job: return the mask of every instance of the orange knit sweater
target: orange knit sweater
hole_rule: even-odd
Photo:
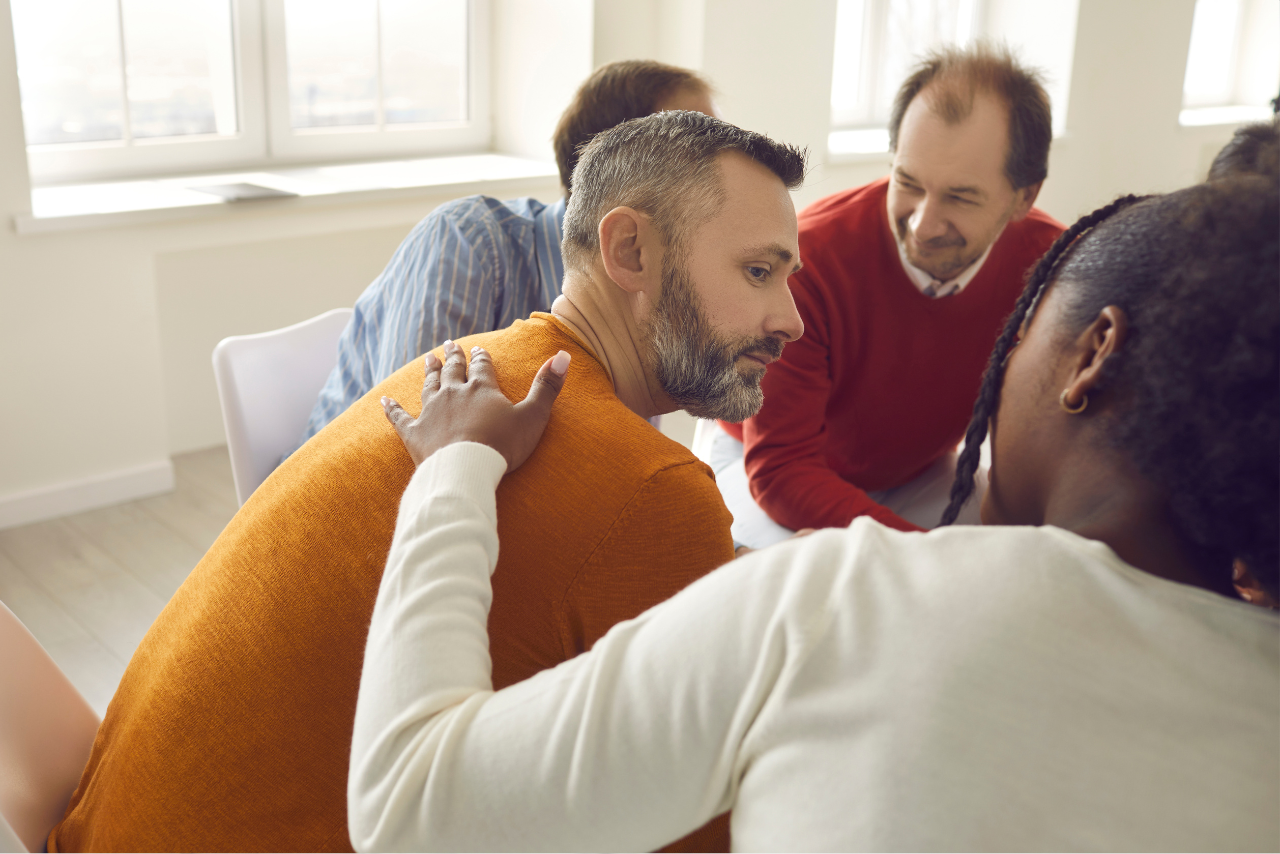
[[[140,644],[105,715],[86,770],[62,821],[49,837],[49,850],[349,850],[345,794],[354,712],[366,633],[404,488],[414,465],[382,413],[378,397],[390,394],[414,414],[419,410],[424,366],[416,359],[371,392],[294,454],[252,495],[175,595]],[[522,399],[542,361],[564,348],[574,357],[541,445],[521,469],[503,480],[498,492],[500,553],[489,625],[495,688],[520,680],[586,650],[612,626],[667,598],[733,556],[729,517],[707,467],[621,404],[600,362],[551,315],[537,314],[504,330],[460,340],[466,350],[479,343],[491,352],[501,387],[511,399]],[[713,847],[727,843],[724,821],[694,844]]]

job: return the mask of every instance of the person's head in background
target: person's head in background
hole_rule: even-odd
[[[1232,138],[1216,156],[1209,170],[1207,181],[1213,181],[1244,174],[1258,174],[1276,180],[1280,175],[1280,117],[1274,117],[1269,121],[1248,124],[1237,129]]]
[[[805,154],[793,147],[694,111],[671,111],[631,120],[597,135],[581,152],[564,222],[565,296],[571,301],[592,301],[624,328],[609,333],[634,342],[650,395],[665,411],[680,408],[700,417],[740,421],[754,414],[764,400],[759,386],[767,364],[778,357],[785,343],[799,337],[803,328],[786,280],[799,266],[798,222],[789,192],[804,180]]]
[[[1057,525],[1107,543],[1128,563],[1167,578],[1233,596],[1233,563],[1247,567],[1262,590],[1275,598],[1280,578],[1280,199],[1273,179],[1241,175],[1142,200],[1128,197],[1086,216],[1065,232],[1038,264],[995,347],[983,381],[943,524],[949,524],[971,490],[980,446],[990,424],[992,455],[991,481],[981,510],[984,524]]]
[[[626,60],[606,64],[591,74],[579,88],[558,122],[553,135],[553,145],[562,186],[568,196],[571,191],[572,174],[582,147],[595,135],[625,121],[665,110],[689,110],[715,116],[711,86],[695,72],[650,60]]]
[[[943,282],[952,279],[982,257],[1010,221],[1022,219],[1029,213],[1047,173],[1048,154],[1052,135],[1050,103],[1039,73],[1021,66],[1007,49],[980,43],[963,49],[951,47],[932,51],[920,62],[898,90],[889,122],[890,150],[894,153],[888,196],[889,217],[909,263]]]

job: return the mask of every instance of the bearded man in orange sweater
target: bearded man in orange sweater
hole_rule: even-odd
[[[521,400],[542,363],[562,350],[572,356],[567,384],[537,451],[499,490],[498,509],[504,545],[488,621],[494,688],[506,686],[582,653],[618,621],[636,616],[733,557],[730,520],[707,467],[645,420],[681,408],[702,416],[742,420],[760,407],[763,369],[803,330],[786,282],[799,264],[797,223],[788,191],[802,181],[805,158],[795,149],[698,113],[664,112],[618,125],[594,138],[578,162],[564,228],[565,284],[552,309],[502,330],[447,343],[447,356],[457,360],[477,344],[492,354],[503,393]],[[63,821],[49,837],[49,850],[350,850],[346,817],[348,762],[366,636],[402,493],[415,467],[383,413],[380,397],[413,402],[423,390],[424,361],[415,360],[375,388],[295,452],[253,494],[164,610],[136,651],[101,726],[86,770]],[[728,850],[727,822],[721,818],[682,843],[692,850]]]
[[[903,531],[934,527],[947,505],[958,443],[965,433],[990,348],[1023,286],[1025,275],[1064,228],[1033,205],[1046,174],[1051,132],[1050,103],[1037,75],[1019,66],[1006,51],[981,46],[935,52],[924,60],[898,91],[889,127],[894,158],[889,178],[824,198],[800,214],[800,245],[806,267],[790,281],[805,327],[804,339],[789,347],[764,378],[765,406],[742,425],[724,423],[703,457],[710,462],[734,519],[734,539],[754,547],[771,544],[800,528],[843,527],[864,514]],[[960,521],[977,522],[980,489]]]

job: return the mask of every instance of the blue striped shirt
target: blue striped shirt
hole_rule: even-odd
[[[471,196],[441,205],[412,229],[381,274],[355,302],[353,317],[339,339],[338,362],[321,391],[299,445],[311,437],[363,395],[408,362],[449,339],[504,328],[536,311],[547,311],[560,292],[564,270],[560,249],[565,200],[547,206],[532,198],[503,201],[484,196]]]

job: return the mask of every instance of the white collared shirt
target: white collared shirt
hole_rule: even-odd
[[[904,244],[895,231],[894,235],[903,269],[911,281],[923,294],[932,298],[939,298],[959,293],[977,274],[989,255],[994,243],[990,244],[981,256],[957,276],[945,282],[940,282],[929,273],[915,266],[909,261]]]

